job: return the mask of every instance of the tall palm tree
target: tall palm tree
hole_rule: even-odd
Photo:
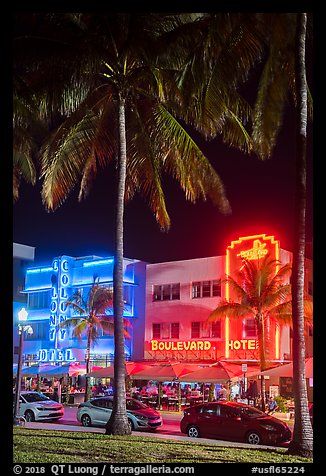
[[[239,103],[240,108],[235,123],[242,119],[240,126],[250,133],[250,139],[246,139],[242,148],[243,152],[254,152],[259,158],[264,159],[271,157],[284,119],[284,113],[290,95],[297,112],[297,143],[296,214],[293,251],[293,304],[294,356],[294,382],[296,409],[294,438],[289,451],[299,455],[312,454],[312,429],[309,416],[304,364],[305,344],[302,331],[304,310],[303,297],[305,226],[306,194],[306,165],[307,119],[312,119],[312,100],[306,76],[305,58],[311,51],[311,39],[309,35],[312,24],[312,15],[304,13],[257,13],[241,14],[237,13],[230,16],[231,21],[239,21],[239,35],[234,36],[235,41],[227,43],[227,51],[235,51],[233,68],[223,68],[227,59],[215,49],[211,48],[213,54],[199,55],[194,59],[196,52],[189,62],[189,71],[204,71],[208,73],[199,94],[191,95],[200,98],[197,116],[195,120],[208,137],[213,137],[221,121],[232,118],[234,109],[230,108],[228,113],[221,114],[220,104],[226,96],[226,102],[231,95],[225,93],[221,79],[224,73],[230,75],[231,82],[238,77],[238,71],[246,80],[253,70],[254,86],[257,94],[253,101]],[[227,138],[231,145],[238,144],[247,134],[235,134],[233,126]],[[193,62],[207,62],[207,58],[211,68],[201,66],[195,70]],[[242,49],[240,56],[238,48]]]
[[[44,204],[50,210],[54,210],[63,203],[76,184],[80,184],[79,199],[84,198],[90,190],[92,181],[101,167],[113,166],[117,174],[117,190],[115,240],[114,285],[115,397],[113,410],[107,429],[107,433],[122,434],[130,433],[126,412],[125,401],[124,355],[122,281],[123,253],[123,227],[124,205],[137,192],[141,193],[147,200],[161,228],[167,230],[170,224],[163,191],[163,179],[166,174],[171,174],[183,190],[187,199],[194,202],[199,198],[212,200],[222,212],[228,213],[230,209],[220,178],[200,149],[177,118],[176,111],[181,111],[182,99],[174,79],[174,71],[163,70],[160,66],[157,55],[153,48],[161,30],[171,29],[172,16],[161,14],[78,14],[73,16],[75,22],[81,26],[80,34],[72,49],[72,55],[67,63],[67,75],[59,75],[56,96],[60,98],[69,112],[68,116],[45,143],[41,152]],[[60,73],[67,58],[60,58]],[[81,98],[80,89],[81,83],[86,94]],[[72,64],[79,70],[72,75]],[[79,56],[74,50],[79,47]]]
[[[261,157],[269,157],[276,141],[278,132],[282,125],[284,110],[289,93],[291,93],[296,113],[296,178],[295,223],[293,245],[292,299],[293,339],[293,381],[295,405],[295,421],[293,438],[288,451],[292,454],[307,456],[313,456],[313,433],[309,413],[305,373],[305,342],[303,330],[304,326],[304,274],[306,197],[306,158],[307,136],[307,121],[312,118],[312,100],[306,76],[306,57],[310,52],[309,47],[311,43],[306,41],[307,35],[312,22],[312,16],[306,13],[289,13],[285,14],[272,14],[259,17],[260,25],[266,44],[267,53],[260,79],[256,103],[254,109],[253,132],[253,146]]]
[[[215,321],[227,317],[231,319],[241,319],[250,317],[254,319],[256,324],[259,347],[260,369],[262,371],[268,367],[269,355],[269,340],[266,334],[267,323],[275,322],[278,325],[291,325],[291,284],[285,284],[285,279],[291,274],[291,266],[288,264],[281,266],[279,262],[266,255],[262,260],[243,260],[243,264],[234,277],[227,276],[225,280],[233,291],[235,298],[233,301],[222,301],[214,311],[209,316],[208,321]],[[263,378],[262,380],[262,405],[264,410],[265,404],[264,397]],[[311,321],[311,313],[309,313],[310,308],[307,302],[307,320]]]
[[[107,310],[112,309],[113,299],[113,293],[112,288],[102,286],[94,282],[85,299],[78,290],[71,298],[66,301],[66,307],[71,308],[74,314],[79,314],[79,316],[75,315],[60,323],[58,327],[63,328],[73,328],[73,336],[81,340],[85,335],[87,340],[85,357],[86,367],[86,373],[90,373],[90,352],[92,347],[96,344],[99,337],[104,333],[113,334],[114,328],[113,316],[106,313]],[[89,399],[90,391],[88,378],[86,378],[85,402]],[[131,326],[128,320],[124,318],[124,326]],[[125,329],[124,336],[129,337],[128,333]]]
[[[306,50],[306,35],[307,13],[297,13],[295,52],[295,79],[297,99],[297,141],[296,164],[296,195],[295,226],[295,244],[293,256],[293,280],[292,291],[293,313],[293,377],[295,404],[295,419],[293,437],[288,450],[289,454],[311,457],[313,452],[313,433],[309,414],[305,367],[305,341],[303,336],[304,324],[304,287],[305,253],[305,227],[306,205],[306,159],[307,137],[307,120],[308,116],[307,105],[307,90],[305,58]]]

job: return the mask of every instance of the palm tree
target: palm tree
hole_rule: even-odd
[[[213,54],[196,55],[196,49],[188,64],[191,72],[207,73],[205,82],[193,81],[196,93],[188,96],[198,98],[197,116],[193,116],[198,129],[203,131],[208,137],[214,137],[220,124],[233,118],[234,106],[221,112],[221,103],[232,97],[223,87],[222,75],[227,74],[235,87],[238,83],[233,81],[242,75],[245,80],[253,70],[254,86],[258,93],[251,106],[242,101],[233,104],[239,104],[234,125],[226,137],[229,144],[239,146],[245,137],[243,152],[254,152],[259,158],[264,159],[271,157],[282,125],[289,95],[292,97],[297,113],[297,163],[295,224],[293,254],[293,309],[294,387],[296,407],[294,437],[288,452],[299,455],[312,455],[312,429],[309,416],[306,383],[304,376],[305,343],[303,336],[304,296],[303,292],[304,268],[306,193],[306,166],[307,118],[312,119],[312,100],[306,76],[305,56],[309,51],[309,29],[312,25],[312,15],[304,13],[259,13],[245,14],[238,13],[229,15],[228,22],[238,22],[238,30],[228,30],[236,33],[227,36],[230,40],[225,43],[226,49],[209,48]],[[220,30],[216,23],[215,14],[208,14],[209,25],[216,25],[216,36]],[[246,133],[238,135],[237,130],[246,129],[251,137],[246,139]],[[225,56],[225,50],[236,54]],[[239,116],[242,121],[237,128]],[[207,28],[209,34],[213,29]],[[187,84],[193,84],[188,79]],[[197,63],[199,68],[193,67]]]
[[[313,453],[313,433],[309,413],[305,373],[305,342],[303,330],[304,326],[304,267],[305,245],[306,189],[306,157],[307,135],[307,120],[312,118],[312,100],[307,81],[305,60],[307,43],[306,38],[313,18],[305,13],[288,13],[286,14],[272,14],[260,17],[261,30],[264,34],[268,53],[262,71],[254,111],[253,132],[252,136],[254,147],[260,156],[265,157],[269,156],[275,144],[278,132],[283,123],[283,114],[289,91],[292,95],[297,118],[296,125],[296,180],[295,222],[293,246],[292,298],[293,340],[293,379],[295,406],[295,421],[293,438],[288,451],[292,454],[311,457]]]
[[[63,328],[73,328],[73,336],[78,338],[80,342],[85,335],[87,340],[85,357],[86,365],[86,373],[90,373],[90,352],[92,347],[97,343],[97,339],[104,333],[113,334],[114,328],[113,316],[106,314],[106,311],[112,307],[113,301],[113,293],[112,288],[103,286],[94,282],[91,287],[86,299],[81,294],[78,290],[70,299],[66,301],[66,307],[71,308],[74,314],[79,314],[79,317],[73,316],[60,323],[58,327]],[[89,400],[90,390],[87,377],[86,382],[85,401]],[[124,327],[130,326],[129,320],[124,319]],[[130,337],[126,329],[124,332],[125,337]]]
[[[184,191],[187,199],[194,202],[199,198],[212,200],[222,212],[228,213],[230,208],[219,176],[176,116],[176,111],[181,110],[182,98],[175,82],[175,72],[161,69],[154,47],[159,33],[173,24],[173,15],[155,14],[70,14],[75,22],[82,26],[74,42],[69,62],[66,57],[60,58],[60,74],[67,61],[67,75],[59,74],[56,94],[68,112],[68,116],[45,143],[41,152],[43,187],[42,195],[45,206],[50,210],[54,210],[63,203],[76,184],[80,184],[79,199],[84,198],[90,190],[92,181],[101,167],[113,166],[117,173],[117,193],[115,238],[114,287],[115,395],[114,407],[107,429],[107,433],[130,434],[125,405],[124,352],[122,282],[123,252],[123,227],[124,205],[137,192],[141,193],[147,200],[161,228],[167,230],[170,224],[163,191],[163,179],[166,174],[171,174]],[[80,85],[85,93],[81,98]],[[52,62],[46,58],[49,68]],[[77,70],[72,74],[73,66]]]
[[[305,227],[306,205],[306,158],[307,136],[307,91],[305,57],[307,13],[297,13],[295,52],[295,77],[297,100],[297,138],[296,183],[295,238],[295,244],[293,256],[293,280],[292,291],[293,313],[293,376],[295,403],[295,419],[293,437],[288,450],[289,454],[311,457],[313,452],[313,433],[309,413],[305,369],[305,341],[303,336],[304,324],[304,286],[305,252]]]
[[[266,334],[266,324],[274,321],[278,325],[291,325],[291,285],[283,283],[291,272],[291,266],[288,264],[281,266],[279,262],[266,255],[263,260],[243,260],[243,264],[234,277],[227,276],[225,280],[233,291],[235,297],[235,301],[222,301],[214,311],[209,316],[208,321],[215,321],[227,317],[231,319],[241,319],[250,317],[254,319],[256,324],[259,347],[260,369],[262,371],[268,367],[269,355],[269,340]],[[263,411],[265,406],[264,397],[263,378],[262,380],[262,403]],[[311,318],[311,314],[307,314],[307,318],[310,322]],[[309,308],[307,304],[307,312]]]

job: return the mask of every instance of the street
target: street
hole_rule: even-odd
[[[105,428],[93,427],[83,427],[76,419],[77,406],[67,406],[65,409],[65,413],[63,418],[55,422],[25,422],[25,428],[45,429],[99,433],[105,433]],[[189,437],[180,432],[180,421],[182,417],[182,413],[174,412],[167,412],[161,411],[162,417],[163,425],[155,430],[151,431],[133,431],[133,435],[163,438],[175,439],[179,440],[190,441]],[[198,442],[206,443],[221,446],[226,446],[245,447],[252,448],[252,444],[222,440],[203,438],[199,438]],[[277,447],[261,445],[257,445],[256,447],[265,448],[278,448],[283,445]],[[287,421],[292,431],[293,425],[293,421]]]

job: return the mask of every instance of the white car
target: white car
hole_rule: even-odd
[[[78,421],[84,426],[88,427],[91,426],[105,427],[111,415],[113,406],[113,396],[96,397],[79,405],[76,416]],[[141,402],[135,399],[126,396],[126,405],[128,421],[131,428],[131,430],[140,430],[144,429],[148,431],[149,429],[154,430],[162,425],[162,418],[160,413]]]
[[[33,391],[21,391],[20,398],[20,416],[25,418],[27,422],[34,421],[57,420],[63,417],[64,413],[64,408],[62,404],[50,399],[41,393]]]

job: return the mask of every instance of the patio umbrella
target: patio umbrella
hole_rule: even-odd
[[[37,364],[29,366],[23,367],[21,372],[22,376],[27,377],[35,377],[38,375],[46,376],[50,374],[48,373],[52,371],[55,366],[53,366],[49,364]]]
[[[194,382],[216,383],[230,379],[230,373],[220,364],[216,364],[209,366],[198,369],[192,372],[188,373],[184,375],[179,377],[179,381]]]
[[[86,375],[87,377],[108,378],[113,378],[114,376],[114,367],[115,366],[111,365],[109,366],[104,368],[100,368],[93,370],[87,374]],[[133,362],[126,362],[125,365],[125,374],[131,376],[138,371],[144,370],[145,368],[149,366],[148,364]]]
[[[70,363],[68,364],[58,365],[48,369],[46,373],[48,376],[55,377],[60,378],[58,377],[63,377],[67,375],[70,376],[74,376],[81,375],[86,373],[86,365],[82,365],[77,363]]]
[[[272,368],[259,373],[259,375],[277,376],[280,377],[292,377],[293,375],[293,363],[288,363],[290,364],[281,365],[277,367]],[[306,378],[312,378],[313,376],[313,358],[306,358],[305,361]]]
[[[159,363],[150,365],[146,368],[142,370],[134,372],[134,378],[141,380],[152,380],[162,382],[175,380],[200,368],[198,364],[192,364],[176,362],[169,362],[165,363]]]

